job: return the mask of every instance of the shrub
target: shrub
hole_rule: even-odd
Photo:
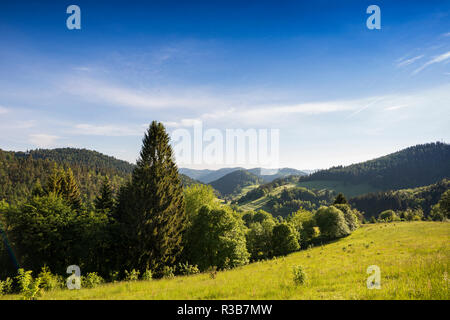
[[[303,285],[306,281],[307,276],[302,267],[303,266],[298,265],[293,267],[293,275],[294,283],[298,285]]]
[[[190,275],[197,274],[200,272],[197,265],[191,265],[188,263],[184,263],[186,264],[179,263],[177,268],[177,272],[182,275]]]
[[[100,276],[95,272],[91,272],[91,273],[86,274],[86,276],[82,276],[81,280],[82,282],[82,286],[86,288],[94,288],[103,283],[104,281],[102,277]]]
[[[8,277],[3,281],[0,280],[0,295],[12,293],[12,286],[13,280],[10,278]]]
[[[16,277],[17,282],[20,295],[22,293],[22,299],[27,300],[34,300],[40,293],[40,279],[33,279],[32,275],[32,271],[25,271],[24,269],[20,268]]]
[[[53,275],[50,270],[47,266],[44,266],[38,276],[38,278],[40,281],[40,287],[44,290],[48,291],[63,287],[63,278],[57,275]]]
[[[129,271],[125,270],[125,281],[137,281],[139,277],[140,273],[141,272],[134,269],[132,269],[131,272],[127,272]]]
[[[152,271],[148,269],[146,269],[144,273],[142,275],[142,280],[151,280],[153,276],[152,273]]]
[[[217,275],[217,268],[216,266],[212,266],[208,268],[208,273],[209,271],[210,277],[211,279],[215,279]]]
[[[392,210],[386,210],[382,212],[381,212],[378,217],[381,221],[391,222],[397,220],[397,216],[395,212]]]
[[[165,266],[164,266],[161,272],[162,277],[165,278],[172,278],[174,277],[175,267]]]

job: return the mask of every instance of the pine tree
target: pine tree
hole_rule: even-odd
[[[45,190],[47,194],[52,193],[59,195],[62,195],[62,186],[64,178],[64,171],[61,172],[55,162],[52,172],[48,178],[46,186],[46,190]]]
[[[69,203],[73,209],[80,209],[81,207],[81,197],[79,188],[74,176],[71,168],[68,168],[66,172],[63,174],[62,183],[62,192],[63,196]]]
[[[52,193],[62,197],[70,204],[73,209],[80,209],[82,204],[81,200],[81,196],[79,188],[72,171],[70,168],[66,171],[62,168],[59,168],[55,163],[52,173],[49,177],[47,182],[46,193],[48,194]]]
[[[346,198],[345,197],[342,193],[339,193],[335,199],[333,204],[346,204],[348,203]]]
[[[182,250],[182,234],[186,224],[183,190],[176,165],[174,161],[172,149],[169,143],[169,137],[162,124],[153,121],[145,135],[139,159],[133,173],[131,182],[122,188],[119,194],[119,201],[115,219],[119,222],[124,252],[129,258],[124,263],[130,268],[137,268],[141,270],[150,269],[158,273],[163,267],[173,265]]]
[[[112,190],[109,179],[106,175],[105,177],[100,191],[100,195],[94,200],[95,207],[97,210],[101,210],[105,211],[112,212],[114,205],[113,191]]]

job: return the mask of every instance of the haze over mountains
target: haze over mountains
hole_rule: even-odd
[[[179,172],[188,176],[193,179],[197,180],[204,183],[209,183],[219,179],[226,175],[235,171],[244,170],[253,174],[259,177],[265,182],[270,182],[278,178],[293,175],[299,175],[301,176],[309,174],[307,172],[291,168],[281,168],[277,170],[271,169],[257,168],[247,169],[240,167],[235,167],[233,168],[223,168],[216,170],[211,170],[207,169],[201,170],[185,168],[180,168]]]

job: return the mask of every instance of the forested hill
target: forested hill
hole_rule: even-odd
[[[409,208],[412,209],[421,208],[426,216],[428,216],[432,206],[436,204],[440,200],[443,193],[450,188],[450,179],[444,179],[441,181],[431,185],[415,188],[373,193],[366,194],[352,198],[349,201],[352,206],[365,213],[365,217],[368,221],[370,217],[377,217],[380,212],[387,210],[403,211]]]
[[[355,184],[361,184],[366,183],[380,190],[386,190],[408,188],[429,185],[450,177],[450,145],[446,143],[438,142],[413,146],[385,156],[368,161],[343,167],[344,166],[333,167],[329,169],[319,171],[301,179],[303,181],[322,181],[327,180],[340,181]]]
[[[36,183],[45,184],[56,163],[66,168],[71,168],[80,187],[81,195],[84,202],[91,202],[97,196],[105,176],[109,177],[113,190],[116,191],[131,175],[134,165],[125,161],[93,151],[84,149],[64,148],[58,149],[39,149],[26,152],[18,152],[4,151],[0,149],[0,201],[4,200],[11,203],[16,203],[29,197]],[[183,185],[188,185],[199,182],[192,179],[184,175],[179,175]]]
[[[105,155],[96,151],[84,149],[68,148],[58,148],[56,149],[38,149],[25,152],[14,152],[16,158],[25,158],[30,156],[34,159],[40,159],[54,161],[58,163],[65,163],[71,166],[84,166],[96,171],[105,173],[109,171],[114,171],[126,174],[129,174],[133,171],[134,165],[126,161],[120,160],[110,156]]]
[[[219,191],[222,196],[226,196],[239,193],[242,189],[244,187],[251,185],[263,183],[263,180],[259,177],[245,170],[238,170],[230,173],[226,175],[221,178],[210,183],[211,186],[218,191]]]

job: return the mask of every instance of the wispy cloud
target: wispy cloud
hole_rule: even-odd
[[[138,126],[134,125],[105,125],[83,124],[76,124],[73,129],[71,133],[82,135],[103,136],[141,136],[146,129],[147,125],[142,125]]]
[[[210,123],[221,123],[229,125],[247,125],[266,126],[270,124],[301,120],[298,116],[316,117],[337,113],[338,117],[351,118],[369,109],[373,109],[378,112],[383,111],[391,111],[408,107],[433,105],[437,108],[450,98],[450,85],[445,85],[438,87],[411,93],[404,93],[375,96],[365,98],[337,101],[328,101],[287,105],[258,106],[254,105],[250,108],[232,108],[220,111],[204,113],[194,118],[185,118],[178,121],[171,121],[164,124],[172,128],[185,127],[191,127],[195,122],[200,121],[208,122],[210,120],[214,120]]]
[[[78,78],[67,81],[63,86],[63,90],[73,95],[79,96],[83,99],[94,102],[122,107],[126,107],[140,109],[149,109],[190,108],[209,107],[213,106],[220,107],[223,103],[220,98],[201,89],[197,88],[189,88],[183,89],[175,88],[165,89],[161,88],[143,89],[137,89],[95,80],[87,78]]]
[[[46,134],[30,134],[29,137],[29,142],[37,147],[44,148],[53,147],[57,144],[55,143],[60,137],[52,135]]]
[[[403,104],[401,105],[397,105],[385,108],[384,110],[387,111],[391,111],[399,109],[409,107],[407,106],[411,106],[407,104]]]
[[[398,63],[397,62],[397,67],[401,67],[409,65],[422,58],[425,55],[420,55],[411,58],[402,60]]]
[[[445,61],[450,58],[450,51],[447,52],[440,55],[436,56],[432,59],[427,62],[420,67],[413,71],[413,74],[416,74],[424,69],[429,66],[433,64],[438,63]]]

